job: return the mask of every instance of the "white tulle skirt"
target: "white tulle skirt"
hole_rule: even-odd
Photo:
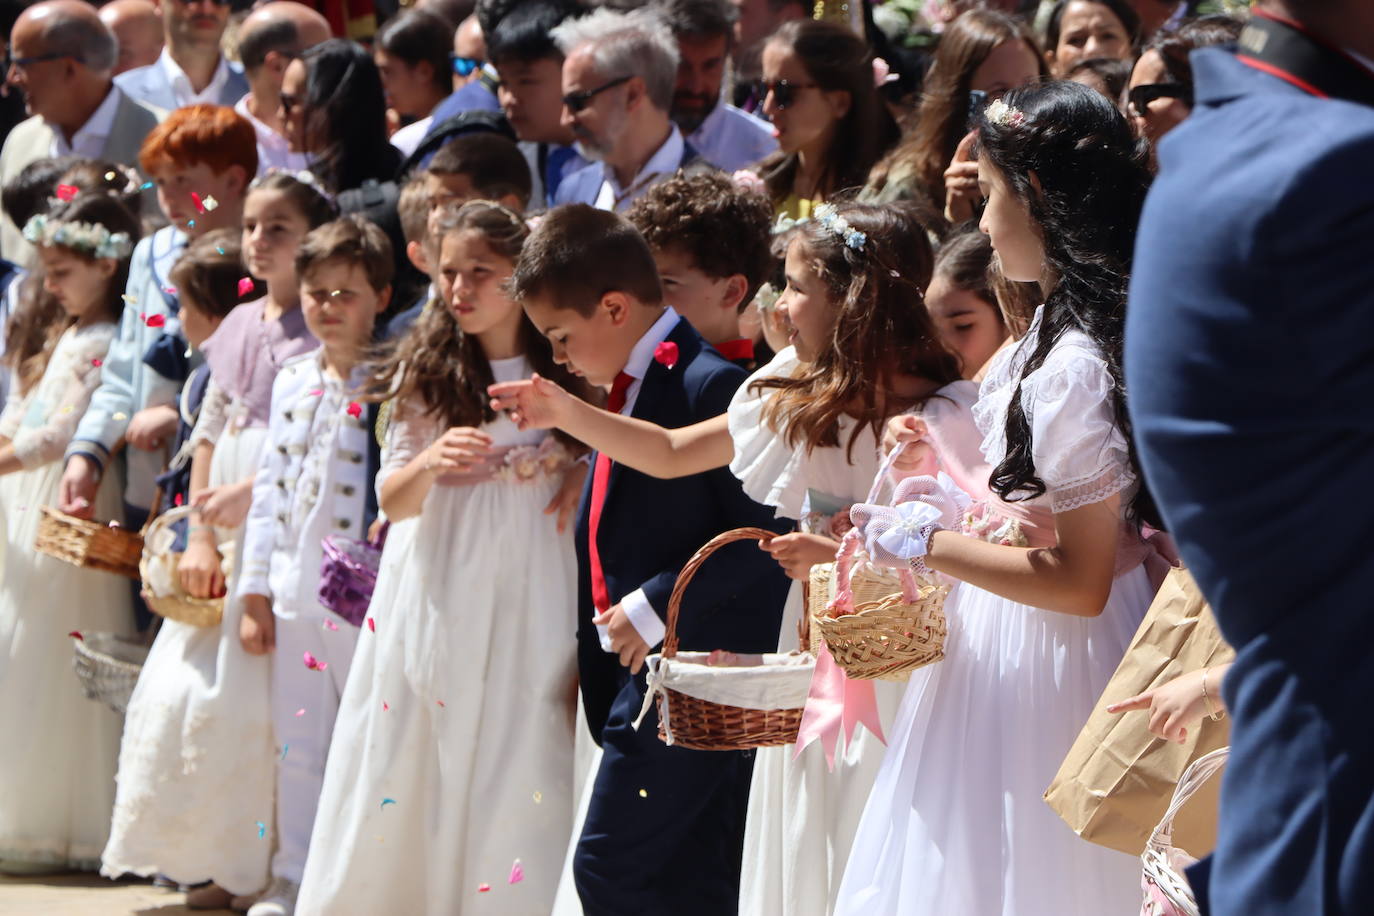
[[[270,712],[270,657],[246,654],[238,640],[242,603],[227,599],[221,626],[206,628],[163,620],[129,707],[119,759],[118,790],[110,838],[103,857],[102,874],[164,875],[186,885],[211,880],[235,894],[253,894],[266,884],[271,851],[275,785],[275,747]],[[262,427],[229,431],[216,443],[210,477],[211,486],[238,481],[254,473],[267,432]],[[241,547],[242,528],[230,536]],[[235,594],[235,575],[228,584],[228,594]]]
[[[1143,567],[1117,578],[1103,614],[1090,619],[1028,607],[963,583],[945,606],[950,624],[945,660],[913,673],[890,737],[890,746],[866,806],[839,892],[837,916],[1109,916],[1138,912],[1140,864],[1136,858],[1078,839],[1041,798],[1121,659],[1154,593]]]
[[[41,505],[55,505],[63,463],[59,461],[0,477],[0,512],[5,528],[4,570],[0,583],[0,766],[0,859],[94,870],[105,845],[115,793],[114,776],[123,718],[103,703],[86,698],[73,668],[73,632],[133,634],[131,581],[111,573],[79,568],[34,550]],[[94,513],[99,520],[121,518],[119,474],[109,474],[99,488]]]

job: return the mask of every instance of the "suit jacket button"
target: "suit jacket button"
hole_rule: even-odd
[[[341,488],[341,492],[346,496],[352,496],[356,492],[356,488],[351,485],[343,485]]]
[[[351,527],[351,519],[342,518],[337,520],[337,526],[342,530],[346,530]]]

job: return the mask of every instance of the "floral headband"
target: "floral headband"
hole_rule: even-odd
[[[130,256],[135,245],[127,232],[112,233],[103,225],[77,221],[63,221],[49,218],[46,214],[37,214],[26,223],[22,233],[24,238],[34,245],[43,246],[57,245],[73,249],[97,258],[121,259]]]
[[[336,203],[335,195],[329,191],[317,175],[308,169],[294,170],[273,167],[250,183],[250,190],[260,187],[264,181],[279,174],[288,176],[300,183],[309,187],[330,203]]]
[[[987,105],[984,115],[987,122],[1004,128],[1021,126],[1026,120],[1026,115],[1021,111],[1008,105],[1005,101],[999,98]]]
[[[861,231],[852,227],[845,218],[839,215],[835,207],[830,204],[822,204],[813,209],[813,216],[823,227],[841,237],[846,247],[856,251],[862,251],[867,241],[867,235]]]

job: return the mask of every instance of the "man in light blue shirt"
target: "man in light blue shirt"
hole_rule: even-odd
[[[158,60],[150,65],[133,69],[119,75],[114,82],[130,97],[164,111],[168,111],[194,104],[234,105],[250,88],[241,68],[228,62],[220,51],[220,43],[229,19],[230,9],[227,0],[154,0],[164,22],[166,44]]]
[[[728,0],[658,0],[655,7],[678,41],[679,61],[671,111],[672,119],[704,160],[723,170],[732,171],[753,165],[777,149],[772,125],[725,102],[721,97],[726,68],[732,49],[737,12]]]

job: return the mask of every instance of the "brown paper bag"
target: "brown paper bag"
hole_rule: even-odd
[[[1138,856],[1169,805],[1175,785],[1189,763],[1229,742],[1229,719],[1203,721],[1199,728],[1190,728],[1187,741],[1180,745],[1150,735],[1147,711],[1109,714],[1105,707],[1170,681],[1185,673],[1230,662],[1235,652],[1222,639],[1210,609],[1187,570],[1175,569],[1168,574],[1128,650],[1045,795],[1045,800],[1078,835],[1089,841]],[[1175,819],[1174,843],[1198,858],[1210,852],[1215,843],[1218,781],[1211,781]]]

